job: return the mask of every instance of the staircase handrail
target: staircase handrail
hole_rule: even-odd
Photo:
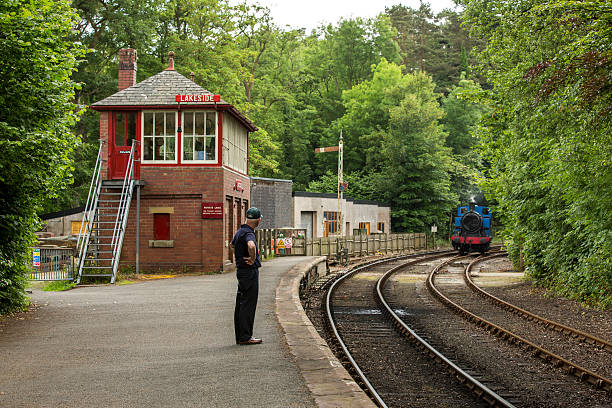
[[[93,225],[94,211],[97,205],[101,188],[102,180],[101,176],[102,160],[103,146],[105,142],[100,139],[100,145],[89,188],[87,201],[84,210],[77,241],[76,249],[79,254],[79,262],[77,283],[79,284],[86,255],[87,247],[92,233]]]
[[[111,283],[114,283],[118,268],[124,235],[127,224],[127,220],[135,181],[133,177],[134,171],[134,165],[137,140],[133,140],[131,148],[125,175],[124,177],[115,224],[111,243],[111,247],[113,251],[112,256],[113,275],[111,279]]]

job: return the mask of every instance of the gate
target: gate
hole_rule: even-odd
[[[29,277],[30,280],[43,281],[75,280],[76,276],[76,268],[73,248],[48,248],[42,247],[32,249],[32,258],[31,271]]]

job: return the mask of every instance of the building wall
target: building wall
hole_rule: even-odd
[[[248,134],[246,129],[235,119],[229,114],[222,114],[222,125],[223,161],[223,165],[230,168],[245,174],[247,173],[248,157]]]
[[[377,231],[377,222],[385,222],[385,232],[389,232],[391,227],[390,220],[390,207],[384,205],[373,201],[364,201],[354,200],[343,198],[341,205],[343,214],[342,235],[352,235],[353,229],[358,228],[360,222],[370,222],[370,232],[373,233]],[[316,238],[324,236],[324,212],[328,211],[333,212],[338,212],[338,200],[336,194],[318,193],[312,193],[296,192],[293,196],[293,227],[301,227],[301,212],[312,212],[314,215],[314,238]],[[347,222],[349,229],[347,232]]]
[[[108,164],[109,154],[109,128],[111,112],[100,112],[100,138],[103,144],[102,153],[102,159],[107,160],[106,165],[103,165],[101,169],[101,176],[104,181],[110,179],[109,174],[109,168]]]
[[[183,167],[142,167],[140,180],[146,183],[141,189],[140,210],[140,236],[139,257],[141,271],[189,271],[210,272],[222,270],[230,257],[228,238],[242,222],[241,212],[228,210],[225,199],[230,198],[233,205],[238,199],[240,206],[247,205],[250,192],[248,178],[225,168]],[[154,212],[164,207],[168,208],[170,213],[170,239],[173,247],[150,247],[150,241],[154,240],[153,229]],[[124,266],[134,266],[136,257],[136,195],[131,204],[121,260]],[[201,206],[203,202],[221,203],[224,207],[222,219],[202,219]],[[240,180],[243,191],[236,190],[236,180]]]
[[[288,180],[261,178],[253,177],[251,180],[251,206],[257,207],[262,212],[263,218],[259,228],[263,229],[289,227],[293,225],[292,202],[292,181]]]
[[[82,211],[71,214],[61,215],[51,218],[43,219],[46,224],[46,232],[52,233],[54,237],[64,236],[68,236],[72,235],[71,230],[72,222],[74,221],[79,223],[79,226],[82,221],[84,213]]]

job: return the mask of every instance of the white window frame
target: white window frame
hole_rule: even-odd
[[[178,111],[168,111],[148,110],[141,112],[141,164],[177,164],[178,162],[177,142],[178,142],[177,134],[178,124],[177,120],[178,118]],[[173,113],[175,117],[174,120],[174,130],[175,152],[175,156],[174,160],[147,160],[144,158],[145,142],[145,137],[144,133],[145,125],[145,118],[144,120],[145,113],[161,114],[162,112],[164,115],[164,121],[165,119],[165,114],[169,113]],[[164,139],[170,138],[168,136],[164,135]],[[155,128],[155,121],[153,124],[153,131]],[[162,137],[155,135],[153,138],[158,137]],[[165,123],[164,128],[165,130]]]
[[[210,110],[186,110],[181,112],[181,123],[182,133],[180,151],[181,163],[190,164],[218,164],[220,159],[219,154],[219,143],[218,120],[218,112]],[[184,153],[185,139],[186,139],[184,126],[185,122],[185,113],[192,114],[197,112],[202,112],[206,114],[206,116],[214,112],[215,130],[214,134],[215,140],[214,146],[215,156],[215,160],[195,160],[197,159],[189,160],[184,159]],[[204,143],[206,147],[206,139],[213,136],[209,134],[201,135],[196,135],[194,133],[188,137],[192,138],[197,136],[206,138]],[[195,130],[195,119],[193,125]],[[207,130],[205,126],[205,134]],[[206,125],[206,120],[204,122]]]

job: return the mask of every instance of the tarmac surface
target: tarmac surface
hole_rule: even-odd
[[[260,288],[254,335],[263,338],[264,344],[247,346],[235,345],[233,316],[236,288],[235,273],[180,277],[173,279],[144,281],[129,285],[110,285],[78,288],[64,292],[45,292],[35,289],[30,297],[37,306],[29,312],[0,318],[0,407],[315,407],[315,401],[285,340],[275,315],[277,286],[284,273],[298,264],[310,261],[313,257],[284,257],[265,262],[260,270]]]

